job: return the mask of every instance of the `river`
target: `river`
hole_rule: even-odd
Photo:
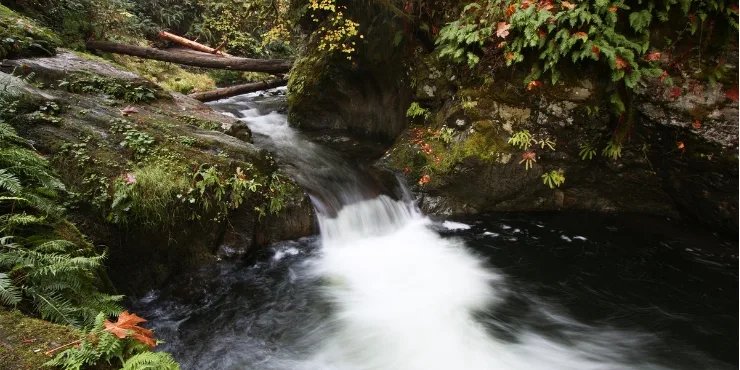
[[[282,106],[284,98],[279,91],[266,94],[249,94],[212,103],[213,108],[247,122],[254,135],[256,144],[274,152],[282,168],[307,189],[317,210],[320,235],[272,244],[266,253],[248,263],[225,263],[188,274],[132,303],[136,312],[150,319],[151,326],[165,343],[159,348],[172,352],[184,369],[409,370],[462,369],[737,369],[738,286],[737,255],[718,259],[706,245],[717,247],[730,242],[699,230],[688,230],[662,218],[634,215],[600,215],[588,213],[504,213],[452,220],[426,217],[414,205],[408,192],[401,185],[389,195],[361,167],[289,126],[284,115],[273,110]]]

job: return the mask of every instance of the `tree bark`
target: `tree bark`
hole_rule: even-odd
[[[261,82],[244,84],[227,87],[209,91],[190,94],[188,96],[197,100],[204,102],[212,101],[257,91],[264,90],[286,85],[288,80],[282,79],[278,80],[267,81]]]
[[[276,59],[258,59],[216,56],[210,55],[189,55],[177,54],[157,49],[150,48],[105,41],[88,41],[85,46],[90,49],[113,53],[122,54],[186,65],[208,68],[271,73],[285,73],[289,71],[293,62],[292,60]]]
[[[225,44],[221,44],[218,48],[213,48],[171,33],[164,31],[160,31],[158,34],[159,37],[168,40],[195,50],[218,55],[231,56],[227,54],[219,51],[223,46]]]

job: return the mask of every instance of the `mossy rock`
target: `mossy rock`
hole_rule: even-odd
[[[6,58],[30,56],[51,56],[55,54],[55,48],[61,44],[60,40],[54,33],[47,29],[39,26],[32,20],[22,16],[0,4],[0,59]]]
[[[44,352],[82,338],[82,333],[68,326],[64,326],[25,316],[19,311],[0,308],[0,367],[11,370],[32,369],[44,369],[43,364],[50,359]]]

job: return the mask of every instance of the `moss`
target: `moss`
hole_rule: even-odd
[[[326,69],[328,66],[328,58],[321,53],[317,51],[318,55],[308,55],[297,59],[294,63],[290,73],[287,85],[288,95],[288,104],[291,117],[296,109],[302,109],[302,104],[310,99],[311,95],[320,90],[322,80],[327,76]]]
[[[502,153],[507,153],[510,151],[508,145],[500,135],[499,132],[490,121],[479,121],[474,124],[473,131],[462,144],[462,153],[464,157],[475,156],[488,161],[499,158]]]
[[[55,54],[55,48],[61,44],[60,40],[54,33],[47,29],[39,26],[31,19],[21,16],[4,6],[0,4],[0,59],[8,57],[27,56],[49,56]]]
[[[115,62],[126,69],[136,73],[149,79],[166,90],[186,94],[194,92],[211,90],[216,88],[215,80],[206,73],[192,72],[174,64],[164,62],[121,55],[113,56]]]
[[[50,359],[43,354],[46,351],[81,338],[81,333],[67,326],[58,325],[37,319],[27,317],[15,310],[0,309],[0,363],[4,369],[40,369],[44,368],[43,364]]]

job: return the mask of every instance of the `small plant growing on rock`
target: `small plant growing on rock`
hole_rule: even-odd
[[[412,118],[423,117],[421,118],[426,119],[430,116],[430,111],[427,109],[421,107],[417,102],[413,102],[409,107],[406,113],[406,117]]]
[[[134,129],[130,129],[124,133],[124,140],[121,144],[122,146],[131,148],[137,155],[145,155],[151,148],[155,141],[154,137],[144,132]]]
[[[616,160],[621,157],[622,147],[621,143],[615,142],[614,140],[610,140],[602,151],[601,154],[606,157],[613,159],[611,160]]]
[[[545,173],[541,176],[543,183],[551,188],[551,189],[555,187],[560,187],[565,181],[564,172],[562,169],[558,169]]]
[[[591,144],[587,143],[588,144],[584,144],[580,145],[579,150],[579,155],[582,160],[590,160],[595,156],[596,152],[596,148],[594,148]]]
[[[451,144],[454,140],[454,131],[452,128],[445,126],[444,125],[441,129],[436,132],[435,138],[439,140],[440,140],[446,144]]]
[[[509,144],[525,150],[531,146],[533,141],[533,137],[528,130],[522,130],[514,133],[512,135],[507,142]]]
[[[536,162],[536,153],[531,151],[526,152],[522,154],[522,160],[518,163],[520,164],[524,163],[525,165],[525,170],[528,170],[532,168],[534,163]]]

